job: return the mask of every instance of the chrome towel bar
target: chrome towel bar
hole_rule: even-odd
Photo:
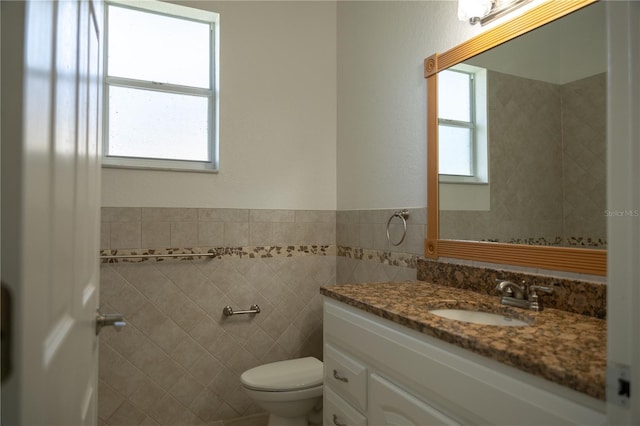
[[[243,314],[256,314],[261,312],[259,306],[256,304],[252,305],[251,305],[249,310],[244,310],[234,311],[231,306],[225,306],[223,309],[223,313],[225,316],[229,316]]]

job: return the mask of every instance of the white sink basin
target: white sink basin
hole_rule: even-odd
[[[459,309],[435,309],[428,312],[438,316],[453,320],[485,325],[506,326],[529,326],[530,324],[524,321],[509,317],[502,314],[497,314],[471,310]]]

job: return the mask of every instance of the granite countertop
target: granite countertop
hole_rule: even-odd
[[[321,294],[373,314],[442,340],[599,399],[605,400],[606,344],[606,320],[549,308],[538,312],[500,305],[500,296],[489,296],[472,291],[418,281],[399,283],[353,284],[320,287]],[[508,327],[474,324],[446,319],[427,312],[435,308],[450,308],[473,309],[489,312],[504,313],[532,324],[524,327]]]

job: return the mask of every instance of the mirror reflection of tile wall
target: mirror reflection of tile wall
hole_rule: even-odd
[[[603,73],[571,83],[562,86],[563,113],[563,122],[564,206],[564,216],[565,236],[575,236],[586,235],[606,240],[606,220],[604,209],[606,205],[606,74]]]
[[[606,246],[606,221],[604,213],[606,194],[606,74],[600,74],[563,85],[558,85],[490,71],[488,75],[489,141],[491,196],[491,211],[442,211],[440,217],[440,237],[447,239],[482,240],[536,244]]]

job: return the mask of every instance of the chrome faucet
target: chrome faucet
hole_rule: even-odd
[[[537,290],[552,294],[553,289],[545,286],[531,285],[529,287],[523,279],[522,285],[519,285],[507,280],[497,279],[497,283],[495,290],[500,291],[502,296],[501,303],[505,305],[538,311],[542,311],[542,306],[539,300],[539,296],[536,292]]]

